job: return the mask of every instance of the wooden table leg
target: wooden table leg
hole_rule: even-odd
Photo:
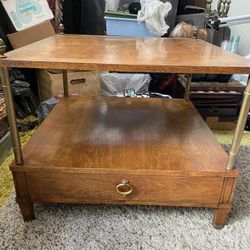
[[[222,205],[222,206],[216,209],[214,209],[213,216],[213,224],[214,228],[218,229],[222,229],[224,225],[228,215],[232,207],[232,205]]]
[[[222,188],[221,193],[220,204],[219,202],[218,208],[215,209],[213,215],[213,226],[217,229],[222,229],[224,225],[228,215],[232,207],[232,203],[234,195],[234,191],[238,174],[239,174],[238,170],[231,170],[234,172],[235,176],[236,177],[225,177],[224,179]]]
[[[19,172],[13,172],[13,178],[15,186],[16,194],[16,200],[18,204],[21,211],[22,216],[24,221],[29,221],[35,219],[34,210],[34,205],[32,201],[30,200],[28,190],[27,184],[26,177],[25,173]]]

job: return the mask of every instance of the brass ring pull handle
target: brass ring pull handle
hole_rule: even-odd
[[[124,179],[116,186],[116,189],[117,193],[118,193],[123,196],[125,197],[126,196],[132,193],[133,189],[133,187],[130,183],[129,185],[129,181]]]

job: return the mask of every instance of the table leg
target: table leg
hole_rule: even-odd
[[[62,72],[63,76],[63,83],[64,93],[64,97],[68,97],[69,96],[68,85],[68,79],[67,70],[63,70]]]
[[[187,78],[185,84],[185,92],[184,96],[185,100],[189,100],[190,90],[192,78],[192,74],[187,74],[186,76]]]
[[[232,206],[230,205],[222,207],[215,209],[214,208],[213,217],[213,226],[217,229],[222,229],[224,225],[230,211]]]
[[[2,86],[5,98],[6,106],[7,113],[10,130],[11,137],[13,148],[15,159],[16,164],[21,164],[23,163],[23,159],[21,146],[20,142],[18,129],[17,127],[16,116],[13,98],[9,76],[8,68],[3,66],[0,70],[1,75],[2,79]]]
[[[248,82],[246,88],[244,92],[243,100],[240,112],[238,119],[237,124],[234,135],[231,148],[228,159],[227,166],[227,170],[230,170],[235,168],[235,166],[234,166],[238,153],[240,145],[240,142],[242,137],[246,122],[250,106],[250,77],[249,75]]]

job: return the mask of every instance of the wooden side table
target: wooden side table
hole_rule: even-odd
[[[242,107],[229,156],[224,151],[195,109],[188,99],[188,92],[192,73],[214,73],[219,74],[250,73],[250,62],[242,57],[227,52],[203,41],[191,39],[139,38],[67,35],[60,34],[4,54],[2,50],[0,62],[2,78],[2,85],[5,95],[15,157],[15,162],[11,165],[18,203],[25,221],[34,219],[33,203],[89,203],[157,205],[201,207],[214,207],[214,216],[213,223],[216,228],[221,228],[232,206],[233,194],[238,172],[234,167],[250,103],[250,80],[246,88]],[[67,86],[67,70],[90,70],[124,72],[157,72],[184,73],[190,75],[187,85],[186,100],[175,100],[134,98],[69,97]],[[20,144],[8,72],[8,67],[63,69],[65,98],[57,105],[42,124],[22,151]]]

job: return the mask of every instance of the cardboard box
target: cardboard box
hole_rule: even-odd
[[[20,31],[31,27],[41,23],[45,21],[53,19],[53,14],[49,7],[47,0],[0,0],[12,24],[16,31]]]
[[[68,71],[68,81],[69,93],[74,95],[89,96],[99,96],[100,90],[100,73],[93,71]],[[62,73],[59,71],[52,70],[48,70],[40,69],[37,75],[40,99],[41,102],[55,96],[63,94],[63,80]]]
[[[218,117],[207,117],[206,120],[206,122],[208,126],[210,129],[225,130],[232,130],[236,128],[236,124],[237,120],[233,121],[223,121]]]
[[[10,34],[7,35],[8,38],[13,48],[16,49],[32,43],[46,38],[50,36],[56,35],[53,27],[50,21],[47,21],[40,24],[34,26],[30,28],[17,32]]]

